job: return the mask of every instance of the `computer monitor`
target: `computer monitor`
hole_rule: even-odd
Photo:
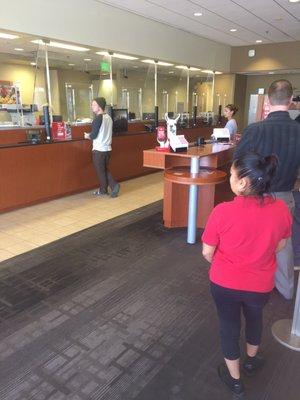
[[[155,120],[155,113],[144,113],[143,112],[142,117],[144,121],[147,120]]]
[[[53,118],[53,122],[63,122],[63,120],[62,115],[53,115],[52,118]],[[44,115],[40,115],[40,125],[45,125]]]
[[[128,130],[128,110],[126,109],[113,109],[112,111],[113,127],[113,131],[114,133],[123,132],[127,132]]]
[[[37,130],[28,130],[26,134],[27,138],[27,141],[33,143],[39,143],[41,140],[41,136],[39,131]]]

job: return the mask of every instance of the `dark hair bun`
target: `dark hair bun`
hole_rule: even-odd
[[[235,160],[233,164],[237,171],[238,176],[240,179],[246,177],[248,178],[250,183],[249,188],[249,195],[262,196],[266,193],[269,193],[272,181],[276,174],[278,165],[278,160],[277,156],[273,154],[265,157],[257,153],[253,152],[248,152],[243,155]]]
[[[270,154],[272,155],[267,156],[264,158],[265,166],[265,173],[271,177],[275,176],[278,166],[278,157],[274,154]]]
[[[227,108],[234,113],[232,114],[235,115],[237,113],[238,109],[238,107],[237,107],[233,104],[229,104],[224,107]]]

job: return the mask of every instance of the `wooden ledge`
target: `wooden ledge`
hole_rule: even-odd
[[[226,181],[227,174],[224,172],[216,169],[204,168],[200,168],[199,173],[195,174],[190,174],[190,167],[176,167],[178,168],[173,168],[165,170],[164,174],[164,178],[168,181],[179,184],[188,185],[213,185],[221,183]]]

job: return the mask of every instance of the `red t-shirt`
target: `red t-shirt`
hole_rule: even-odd
[[[265,197],[264,202],[254,197],[236,196],[233,201],[222,203],[215,207],[209,217],[201,240],[208,245],[216,246],[209,274],[211,281],[223,287],[240,290],[259,292],[270,292],[274,287],[274,276],[276,268],[276,249],[280,239],[291,237],[291,215],[285,203],[281,200],[275,200],[270,197]]]

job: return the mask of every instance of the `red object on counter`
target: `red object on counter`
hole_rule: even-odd
[[[52,136],[53,140],[66,140],[68,139],[67,134],[67,130],[65,122],[53,122],[51,127],[52,129]]]

